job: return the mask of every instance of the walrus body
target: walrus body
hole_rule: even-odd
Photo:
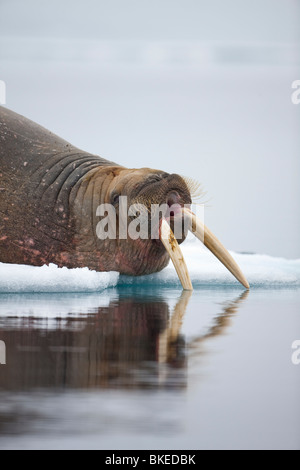
[[[103,203],[110,203],[117,206],[119,195],[126,195],[130,203],[145,202],[149,205],[154,203],[159,204],[170,201],[182,204],[190,204],[191,198],[187,185],[181,177],[160,171],[147,168],[131,170],[97,156],[82,151],[33,122],[5,108],[0,107],[0,262],[32,265],[39,266],[50,263],[71,268],[86,267],[99,271],[115,270],[125,274],[138,275],[155,272],[164,268],[169,263],[169,257],[160,240],[108,240],[100,240],[96,235],[96,225],[99,220],[96,216],[97,207]]]
[[[165,267],[171,258],[183,288],[189,291],[193,288],[185,261],[179,245],[185,238],[188,230],[201,240],[210,251],[219,259],[244,287],[249,288],[248,282],[230,254],[215,236],[190,209],[191,202],[190,183],[178,175],[148,168],[129,169],[78,149],[35,123],[5,108],[0,107],[0,262],[39,266],[51,263],[69,268],[86,267],[98,271],[117,271],[124,274],[135,275],[147,274],[159,271]],[[114,236],[98,236],[99,217],[107,214],[108,223],[112,216],[116,224]],[[133,207],[146,219],[142,237],[140,229],[130,233],[128,222],[135,227],[142,224],[131,218],[138,214]],[[124,218],[123,204],[124,197],[128,209]],[[157,220],[154,215],[163,212]],[[173,230],[176,226],[181,228],[179,232]]]

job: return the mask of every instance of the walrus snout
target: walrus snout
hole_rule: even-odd
[[[139,202],[147,205],[154,204],[167,204],[171,206],[175,204],[180,204],[182,207],[187,204],[191,204],[191,195],[186,183],[180,175],[174,174],[170,174],[157,170],[152,170],[153,172],[142,181],[139,186],[136,197]]]
[[[186,238],[188,232],[184,228],[184,224],[183,209],[186,208],[190,209],[192,203],[190,192],[186,183],[180,175],[167,173],[157,170],[153,170],[145,169],[145,176],[137,188],[136,192],[130,202],[136,205],[140,205],[146,209],[145,213],[150,215],[148,220],[149,224],[149,239],[156,245],[161,245],[158,239],[160,223],[163,218],[167,221],[173,232],[177,223],[176,238],[180,245]]]
[[[167,196],[167,201],[166,201],[169,207],[172,207],[174,205],[179,205],[181,202],[181,197],[178,193],[177,191],[171,191]]]

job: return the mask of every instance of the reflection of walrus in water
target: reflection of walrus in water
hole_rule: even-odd
[[[17,321],[8,319],[8,327],[0,330],[0,336],[5,341],[7,352],[7,366],[0,370],[0,389],[20,389],[50,387],[70,387],[75,388],[98,387],[102,388],[137,387],[154,387],[159,379],[159,365],[162,361],[169,365],[168,372],[160,386],[164,386],[172,374],[172,370],[179,368],[185,369],[184,341],[178,330],[171,340],[165,338],[164,333],[169,330],[170,313],[168,304],[160,299],[147,299],[135,297],[125,297],[118,300],[112,300],[107,307],[100,307],[92,314],[73,317],[68,316],[56,320],[54,328],[44,328],[31,318],[22,317]],[[171,380],[174,386],[184,387],[185,383],[182,375],[175,385],[175,379]],[[187,303],[180,300],[176,309],[184,308]]]
[[[204,242],[207,246],[246,288],[250,286],[231,256],[211,232],[205,228],[189,208],[191,196],[187,182],[181,176],[147,168],[128,169],[99,157],[79,150],[50,132],[29,120],[5,108],[0,108],[0,262],[34,265],[38,266],[51,263],[71,268],[86,267],[99,271],[117,271],[124,274],[138,275],[156,272],[164,268],[171,257],[184,288],[192,290],[192,286],[179,245],[172,231],[175,219],[185,224],[188,229]],[[96,214],[98,205],[111,204],[116,210],[117,219],[120,218],[119,207],[120,196],[127,196],[128,207],[142,204],[150,214],[152,206],[165,204],[171,209],[161,219],[157,229],[157,239],[140,239],[122,238],[117,230],[116,239],[98,239],[96,229],[99,219]],[[184,232],[178,242],[182,242],[186,236]]]
[[[224,307],[218,316],[216,322],[205,335],[195,338],[188,345],[180,330],[191,293],[183,292],[171,314],[167,303],[160,299],[147,299],[134,296],[111,301],[108,307],[99,307],[97,311],[81,317],[57,319],[55,328],[39,328],[37,319],[24,317],[16,318],[3,318],[0,335],[7,347],[7,365],[1,369],[0,380],[0,390],[22,390],[36,388],[59,387],[82,388],[92,387],[107,388],[141,388],[166,387],[181,388],[186,386],[187,350],[198,355],[205,340],[214,336],[222,334],[228,325],[229,320],[247,294],[247,292]]]

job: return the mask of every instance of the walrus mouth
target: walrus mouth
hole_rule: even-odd
[[[238,265],[230,254],[217,238],[202,222],[190,209],[182,208],[182,216],[186,221],[189,231],[203,243],[221,262],[246,289],[250,288],[249,284]],[[173,263],[184,290],[193,290],[193,287],[183,255],[178,243],[166,219],[162,219],[160,229],[160,239],[167,251]]]

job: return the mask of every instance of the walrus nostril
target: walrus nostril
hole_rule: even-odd
[[[170,207],[176,204],[180,204],[181,197],[180,196],[177,191],[171,191],[167,196],[167,201],[166,201],[169,207]]]

